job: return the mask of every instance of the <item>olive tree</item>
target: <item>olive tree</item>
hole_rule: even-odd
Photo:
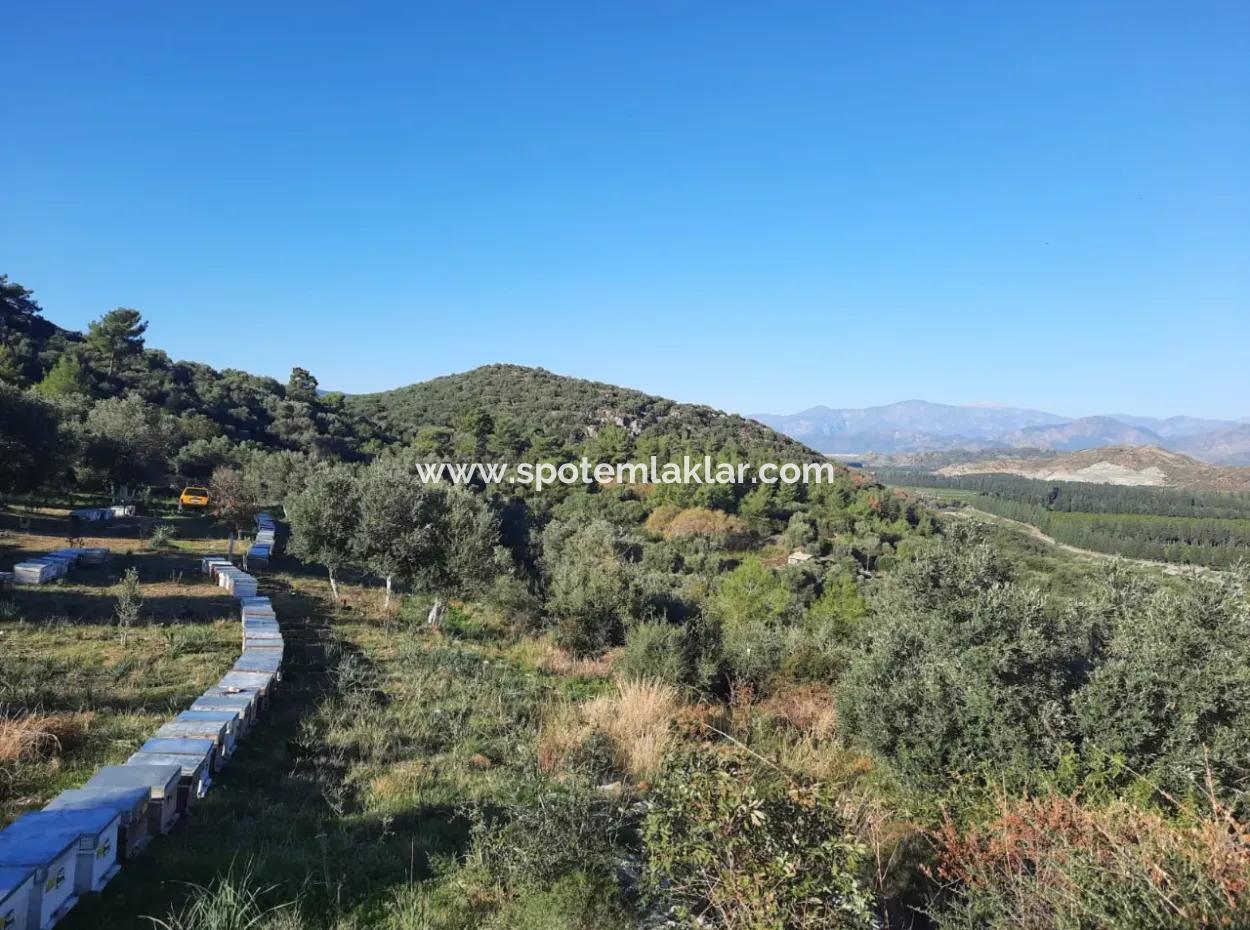
[[[316,471],[309,476],[302,490],[288,498],[285,503],[285,510],[291,525],[290,551],[297,556],[326,568],[333,596],[337,604],[340,599],[337,582],[339,571],[355,563],[360,526],[360,482],[348,467],[339,466]]]

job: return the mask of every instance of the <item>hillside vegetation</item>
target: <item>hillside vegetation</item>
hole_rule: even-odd
[[[1250,592],[1237,572],[1175,578],[1123,563],[1096,570],[935,514],[864,472],[838,468],[828,484],[632,485],[593,482],[538,490],[507,484],[424,484],[424,461],[665,457],[688,453],[729,461],[808,457],[813,453],[750,422],[631,391],[512,366],[493,366],[368,398],[319,397],[312,376],[298,368],[286,385],[257,378],[257,405],[218,425],[208,398],[235,374],[201,371],[196,389],[170,393],[185,368],[149,355],[138,315],[109,313],[81,337],[48,328],[24,294],[24,329],[5,330],[12,364],[0,396],[0,440],[16,454],[0,474],[7,563],[73,532],[65,499],[194,474],[210,474],[215,526],[162,514],[170,526],[128,546],[147,571],[144,622],[169,624],[196,586],[182,579],[190,553],[158,555],[178,531],[199,533],[174,547],[220,546],[262,506],[283,508],[290,547],[263,572],[263,583],[300,622],[301,646],[287,670],[278,731],[163,855],[148,857],[71,915],[67,929],[140,926],[153,911],[175,930],[409,930],[626,930],[665,926],[687,930],[1192,928],[1250,925]],[[106,621],[114,604],[108,592],[55,588],[20,591],[0,604],[0,636],[53,661],[8,696],[5,719],[36,722],[58,675],[96,685],[79,623]],[[38,803],[96,756],[69,744],[59,754],[17,760],[4,769],[6,816]],[[1247,502],[1198,497],[1173,520],[1239,522]],[[148,656],[158,639],[142,635],[146,663],[171,675],[183,665]],[[1081,506],[1086,490],[1062,491],[1051,501]],[[218,457],[186,465],[201,441]],[[190,423],[212,424],[218,433],[191,438]],[[110,759],[126,740],[90,750]],[[1163,491],[1086,486],[1126,495]],[[127,674],[111,650],[108,676]],[[291,432],[287,413],[313,426]]]

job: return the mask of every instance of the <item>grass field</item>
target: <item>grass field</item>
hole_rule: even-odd
[[[614,676],[614,657],[577,661],[483,606],[455,604],[440,632],[424,627],[425,600],[406,596],[400,609],[386,616],[378,588],[344,585],[345,606],[333,605],[324,577],[285,559],[261,577],[288,638],[284,683],[271,713],[247,739],[199,808],[98,895],[86,897],[61,925],[68,930],[152,927],[147,917],[169,918],[175,928],[246,925],[198,921],[180,911],[191,902],[253,916],[278,905],[254,926],[276,928],[582,928],[598,930],[632,926],[626,874],[637,856],[641,801],[666,751],[678,742],[785,757],[791,765],[850,783],[875,777],[871,764],[828,739],[835,720],[828,691],[807,687],[754,703],[747,694],[730,706],[692,703],[675,690]],[[2,623],[5,716],[47,729],[49,738],[3,762],[0,807],[6,820],[87,779],[96,766],[123,760],[145,737],[227,668],[237,648],[233,603],[197,575],[194,553],[224,548],[224,539],[201,521],[187,519],[170,551],[151,552],[125,531],[99,539],[119,552],[109,567],[40,589],[21,589],[8,601]],[[48,513],[27,525],[8,512],[2,564],[60,545],[65,522]],[[126,646],[110,621],[110,586],[128,564],[144,579],[145,624],[129,630]]]

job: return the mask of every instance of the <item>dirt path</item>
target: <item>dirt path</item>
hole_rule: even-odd
[[[1186,575],[1193,574],[1216,575],[1223,574],[1219,570],[1204,566],[1156,561],[1085,549],[1061,542],[1046,534],[1036,526],[987,512],[971,506],[967,506],[957,509],[940,511],[943,515],[964,519],[975,516],[991,522],[1016,528],[1032,538],[1057,549],[1076,555],[1103,561],[1119,561],[1150,568],[1158,569],[1169,575]]]

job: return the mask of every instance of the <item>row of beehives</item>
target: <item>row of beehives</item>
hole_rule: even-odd
[[[102,547],[74,547],[60,549],[43,556],[17,563],[12,573],[14,582],[18,584],[43,584],[64,576],[78,563],[94,565],[104,564],[109,555],[109,549]]]
[[[276,545],[276,523],[270,514],[263,512],[256,516],[257,531],[253,543],[249,548],[247,557],[249,566],[265,567],[272,556]]]
[[[201,569],[219,584],[218,585],[239,598],[248,598],[256,596],[258,583],[254,576],[238,568],[226,557],[206,556],[201,561]]]
[[[100,891],[125,863],[138,856],[153,836],[165,833],[208,792],[213,777],[233,754],[237,743],[266,709],[279,676],[285,646],[269,598],[256,596],[254,578],[249,594],[240,594],[243,651],[230,672],[171,721],[167,722],[125,764],[102,768],[81,788],[66,790],[41,811],[26,814],[0,833],[0,927],[4,930],[48,930],[76,904],[81,894]],[[203,570],[217,577],[227,576],[224,560],[204,559]]]
[[[104,522],[124,517],[135,515],[136,509],[134,505],[114,505],[105,507],[80,508],[70,511],[70,518],[89,522]]]

